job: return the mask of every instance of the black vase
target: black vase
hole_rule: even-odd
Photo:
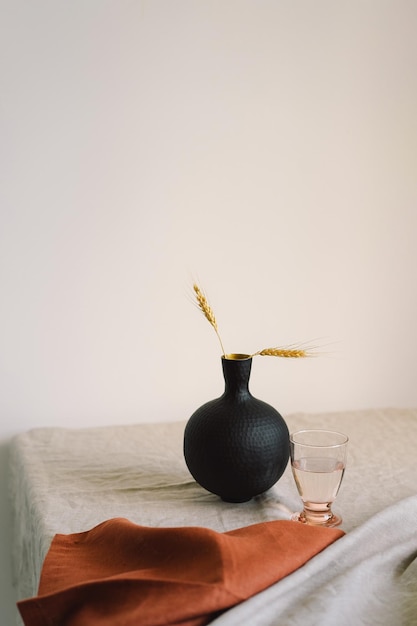
[[[283,418],[272,406],[252,396],[249,390],[249,383],[252,361],[250,355],[232,354],[221,358],[225,383],[225,390],[222,396],[205,404],[195,411],[186,424],[184,435],[184,455],[187,466],[194,479],[203,487],[228,502],[244,502],[264,492],[274,485],[282,475],[287,465],[289,457],[289,431]]]

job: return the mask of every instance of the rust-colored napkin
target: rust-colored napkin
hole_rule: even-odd
[[[125,519],[117,518],[105,522],[86,532],[55,536],[44,563],[37,597],[20,601],[18,607],[26,626],[202,626],[224,611],[266,588],[295,570],[344,534],[342,530],[307,526],[296,522],[280,520],[260,523],[221,534],[202,527],[153,528],[136,525]]]

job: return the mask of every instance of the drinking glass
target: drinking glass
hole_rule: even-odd
[[[341,517],[332,512],[331,507],[339,490],[345,470],[348,438],[345,434],[333,431],[317,430],[301,430],[290,435],[291,466],[296,485],[304,507],[302,511],[293,515],[291,519],[307,524],[331,527],[339,525],[342,521]]]

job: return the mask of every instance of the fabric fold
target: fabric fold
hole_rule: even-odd
[[[115,518],[102,523],[86,532],[55,536],[44,562],[37,596],[17,603],[25,626],[203,626],[220,614],[273,584],[297,569],[345,533],[339,529],[314,527],[283,520],[264,522],[222,533],[201,527],[156,528],[137,525],[123,518]]]

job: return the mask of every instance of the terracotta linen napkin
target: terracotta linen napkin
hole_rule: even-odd
[[[200,527],[154,528],[137,525],[123,518],[117,518],[106,521],[86,532],[55,536],[43,565],[38,596],[17,602],[25,626],[203,626],[222,612],[266,588],[297,569],[345,533],[339,529],[313,527],[286,520],[264,522],[223,533]]]

